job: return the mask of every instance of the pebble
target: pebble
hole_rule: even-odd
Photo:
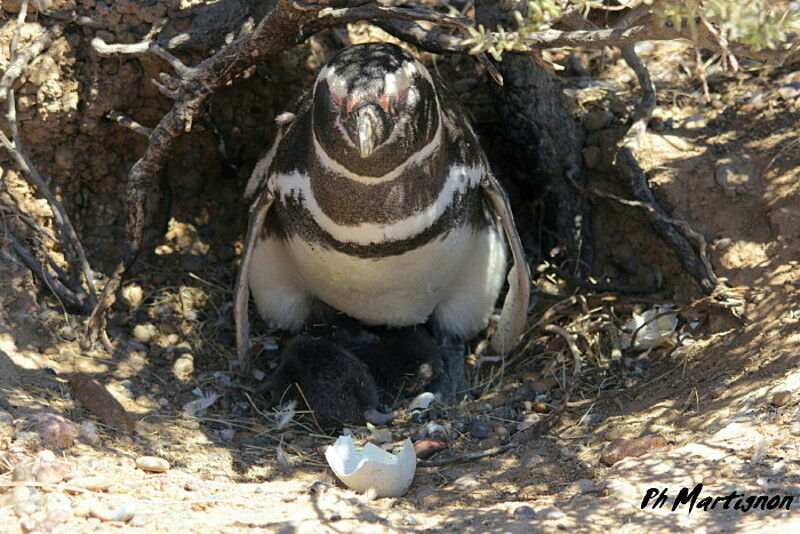
[[[22,517],[36,513],[40,508],[38,501],[38,499],[31,498],[17,503],[15,504],[14,509],[15,514],[19,517]]]
[[[622,459],[628,457],[638,457],[657,449],[665,447],[668,445],[667,441],[662,437],[658,435],[649,435],[638,438],[631,439],[621,438],[615,439],[604,448],[600,456],[600,460],[607,465],[611,466]]]
[[[436,398],[434,393],[428,392],[423,392],[414,398],[409,405],[408,410],[410,412],[416,411],[420,411],[428,409],[432,403]]]
[[[570,488],[576,492],[585,493],[589,493],[598,491],[598,487],[596,485],[592,480],[588,479],[579,479],[571,484]]]
[[[61,449],[65,449],[71,447],[74,443],[75,439],[80,435],[79,426],[73,422],[63,417],[54,414],[46,413],[37,417],[39,434],[42,440],[46,445]]]
[[[688,129],[698,129],[705,128],[708,124],[708,119],[700,115],[693,115],[683,120],[683,126]]]
[[[72,511],[75,517],[85,517],[89,516],[92,510],[95,506],[99,506],[98,501],[90,500],[80,500],[74,507]]]
[[[138,342],[143,343],[149,343],[157,334],[157,330],[155,326],[151,323],[147,323],[143,324],[139,324],[134,327],[133,332],[134,339]]]
[[[426,459],[436,453],[448,447],[447,444],[442,441],[431,439],[424,439],[414,443],[414,448],[417,458],[422,459]]]
[[[464,475],[453,481],[453,486],[458,489],[463,490],[474,488],[481,484],[471,475]]]
[[[129,522],[135,515],[135,510],[130,504],[124,504],[114,509],[109,509],[99,503],[95,503],[90,510],[90,515],[104,521],[114,521]]]
[[[514,519],[521,520],[529,520],[534,518],[536,514],[533,508],[526,505],[517,507],[513,512]]]
[[[526,414],[524,420],[516,424],[517,431],[523,431],[529,429],[541,420],[541,415],[534,413]]]
[[[449,434],[446,428],[441,424],[431,421],[423,427],[423,436],[434,440],[443,441],[448,441]]]
[[[490,436],[492,432],[492,427],[487,423],[478,419],[473,419],[469,425],[469,432],[472,437],[476,439],[482,439],[486,438]]]
[[[194,357],[192,354],[184,353],[179,356],[172,364],[172,372],[179,381],[186,382],[191,377],[194,372]]]
[[[28,462],[20,462],[15,465],[12,471],[12,481],[18,482],[27,481],[33,481],[32,465]]]
[[[795,81],[788,84],[782,86],[778,89],[778,93],[782,98],[786,100],[790,100],[796,98],[800,95],[800,82]]]
[[[170,465],[168,461],[162,458],[151,456],[145,456],[136,459],[136,467],[144,471],[154,472],[158,473],[165,472],[170,469]]]
[[[544,509],[537,513],[537,517],[546,520],[556,520],[565,517],[565,514],[559,510],[553,507],[549,507]]]
[[[800,423],[795,423],[791,426],[790,431],[790,433],[795,436],[800,436]]]
[[[46,483],[57,484],[63,480],[66,469],[64,466],[59,466],[48,463],[42,463],[38,462],[33,466],[32,473],[36,481],[42,483]]]
[[[103,492],[108,490],[112,485],[112,481],[106,477],[100,476],[85,476],[73,478],[70,482],[69,486],[95,492]],[[71,491],[68,486],[67,491]]]
[[[532,403],[532,407],[533,411],[544,414],[549,412],[550,410],[549,406],[546,404],[542,402],[538,401]]]
[[[786,390],[782,390],[777,392],[773,394],[771,402],[774,405],[780,407],[787,405],[791,401],[792,397],[792,392]]]

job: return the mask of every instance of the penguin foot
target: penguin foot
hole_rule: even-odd
[[[364,420],[374,425],[378,426],[382,426],[390,422],[397,417],[398,413],[396,411],[386,414],[381,412],[376,409],[368,409],[363,413]]]
[[[431,382],[428,386],[428,390],[434,393],[439,401],[446,405],[457,404],[469,390],[465,372],[465,362],[466,346],[462,343],[458,344],[440,345],[439,350],[442,360],[442,371]]]

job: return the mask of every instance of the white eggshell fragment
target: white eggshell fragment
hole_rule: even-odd
[[[367,443],[361,450],[357,450],[350,436],[340,436],[335,443],[326,450],[325,456],[334,473],[348,487],[359,492],[375,491],[377,497],[400,497],[406,493],[414,477],[416,466],[416,455],[411,440],[407,439],[398,455],[387,452],[371,443]]]

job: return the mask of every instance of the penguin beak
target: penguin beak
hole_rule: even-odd
[[[380,142],[380,126],[379,119],[373,105],[361,106],[356,112],[356,124],[357,142],[361,158],[368,158],[373,152]]]

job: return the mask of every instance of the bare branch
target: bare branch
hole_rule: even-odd
[[[27,66],[56,40],[63,35],[64,28],[60,25],[53,25],[41,38],[34,42],[26,49],[16,54],[12,54],[10,64],[0,80],[0,99],[6,98],[8,92],[12,87],[16,79],[20,76]]]
[[[4,132],[0,131],[0,142],[9,153],[22,171],[26,181],[45,197],[52,210],[58,230],[64,241],[63,251],[69,265],[76,268],[84,276],[89,293],[89,300],[81,306],[89,308],[95,304],[96,295],[93,285],[93,277],[82,245],[62,204],[49,189],[48,182],[38,171],[29,157],[22,141],[17,122],[14,92],[12,88],[15,78],[30,61],[18,61],[21,56],[28,57],[31,49],[42,51],[45,46],[36,46],[44,41],[49,45],[52,40],[53,31],[46,33],[44,37],[31,45],[25,53],[17,55],[17,49],[20,30],[27,13],[28,1],[24,0],[21,7],[17,21],[17,27],[11,43],[10,51],[11,65],[20,65],[17,74],[9,77],[0,94],[8,100],[7,116],[12,142]],[[5,81],[10,72],[6,72],[2,80]],[[30,54],[30,58],[37,57]]]
[[[138,134],[148,137],[152,134],[153,130],[144,126],[128,117],[119,111],[113,110],[106,114],[107,118],[114,121]]]
[[[148,51],[151,41],[146,41],[128,44],[116,44],[118,43],[109,44],[99,37],[94,37],[90,42],[93,49],[101,56],[108,57],[130,55],[142,55]]]
[[[48,271],[39,263],[33,255],[1,221],[0,223],[0,234],[10,242],[12,249],[18,258],[39,278],[45,283],[52,292],[64,305],[76,310],[86,312],[90,307],[59,280],[52,277]]]

